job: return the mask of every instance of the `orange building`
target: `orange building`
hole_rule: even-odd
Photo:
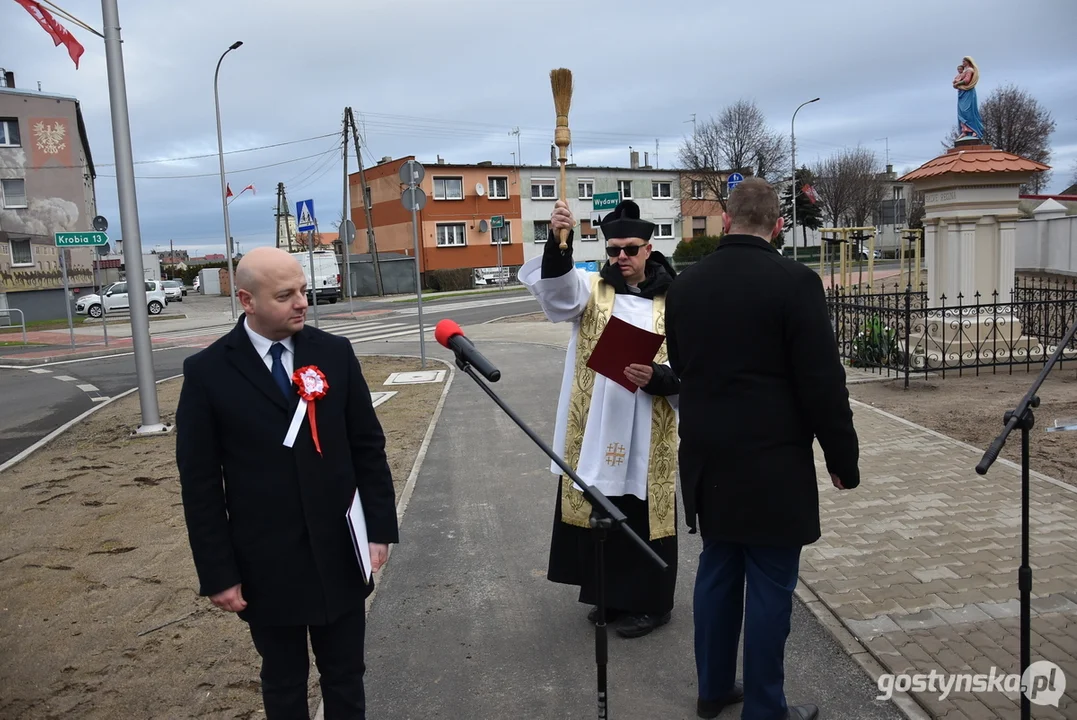
[[[425,208],[417,212],[420,250],[419,271],[446,269],[498,267],[498,245],[501,249],[501,264],[506,267],[519,266],[524,262],[519,181],[516,167],[486,163],[459,165],[445,164],[439,157],[439,162],[424,166],[425,174],[421,187],[426,196]],[[413,256],[414,248],[411,214],[401,203],[402,192],[406,186],[400,182],[399,173],[403,164],[414,156],[395,159],[385,158],[375,166],[364,170],[376,246],[379,254],[390,252]],[[351,254],[369,253],[360,174],[356,171],[349,178],[351,215],[356,227],[356,237],[350,248]],[[493,216],[504,218],[504,228],[490,227]]]

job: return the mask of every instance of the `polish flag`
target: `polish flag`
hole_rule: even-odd
[[[50,36],[56,45],[64,44],[77,70],[79,66],[79,60],[84,52],[84,48],[67,29],[60,24],[56,19],[35,0],[15,0],[18,4],[22,5]]]

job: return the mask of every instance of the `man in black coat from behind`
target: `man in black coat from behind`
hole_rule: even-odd
[[[784,227],[775,190],[760,178],[749,178],[733,190],[723,219],[725,234],[715,251],[677,276],[667,296],[667,341],[671,367],[681,380],[679,461],[686,520],[693,533],[698,522],[703,541],[695,588],[695,648],[698,682],[697,716],[712,719],[741,694],[735,678],[740,627],[744,620],[744,720],[811,720],[819,714],[815,705],[787,706],[784,691],[784,655],[802,547],[818,540],[821,534],[813,440],[818,438],[833,485],[841,490],[859,485],[858,445],[843,369],[828,314],[820,276],[809,267],[781,256],[771,243]]]
[[[267,720],[308,719],[308,634],[318,667],[326,720],[365,719],[364,670],[365,600],[372,591],[357,558],[346,515],[357,491],[363,506],[373,572],[387,560],[388,544],[398,542],[395,494],[385,452],[385,440],[360,365],[348,340],[304,325],[307,306],[305,273],[295,258],[277,248],[258,248],[245,255],[236,270],[237,295],[245,314],[230,333],[185,361],[183,385],[177,411],[177,456],[186,524],[202,595],[246,621],[261,662],[262,698]],[[305,413],[291,446],[284,445],[301,399],[292,373],[313,367],[324,376],[325,396],[313,401],[317,441]]]

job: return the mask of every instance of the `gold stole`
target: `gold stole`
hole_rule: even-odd
[[[596,274],[593,278],[590,298],[581,318],[575,355],[574,376],[570,393],[566,432],[565,462],[577,471],[596,373],[586,365],[612,313],[616,292]],[[676,416],[667,398],[655,396],[653,401],[647,485],[650,541],[675,535]],[[562,522],[588,529],[591,507],[581,490],[574,489],[572,478],[561,475]],[[653,325],[655,333],[665,335],[664,296],[653,298]],[[661,365],[667,361],[667,348],[664,340],[654,360]]]

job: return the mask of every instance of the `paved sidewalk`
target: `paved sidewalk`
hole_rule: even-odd
[[[1000,459],[983,478],[974,471],[984,451],[857,402],[853,412],[861,443],[862,484],[858,489],[842,494],[820,493],[824,537],[805,552],[801,578],[891,673],[991,673],[1020,673],[1018,567],[1020,563],[1021,497],[1020,469]],[[1061,666],[1070,681],[1059,707],[1033,706],[1035,718],[1077,718],[1077,488],[1039,475],[1031,480],[1030,561],[1033,572],[1032,661],[1049,660]],[[944,701],[935,692],[913,694],[934,716],[951,720],[1018,717],[1018,694],[954,692]],[[821,454],[816,452],[821,478],[826,476]]]
[[[855,490],[838,494],[822,484],[820,495],[823,538],[805,550],[801,571],[802,597],[816,596],[889,673],[988,673],[996,666],[996,674],[1020,673],[1018,567],[1020,563],[1021,487],[1019,468],[1001,459],[982,478],[974,470],[984,451],[866,405],[855,403],[854,413],[861,446],[862,484]],[[1069,684],[1058,708],[1033,705],[1034,718],[1077,718],[1077,488],[1037,474],[1031,482],[1030,561],[1033,572],[1032,661],[1049,660],[1063,667]],[[953,692],[943,701],[936,692],[912,693],[932,717],[959,720],[1019,717],[1018,694]],[[475,340],[506,340],[565,346],[569,333],[564,324],[519,322],[490,324],[467,330]],[[880,376],[848,368],[849,382],[877,381]],[[819,478],[829,477],[817,448]],[[1008,442],[1021,442],[1015,434]]]

